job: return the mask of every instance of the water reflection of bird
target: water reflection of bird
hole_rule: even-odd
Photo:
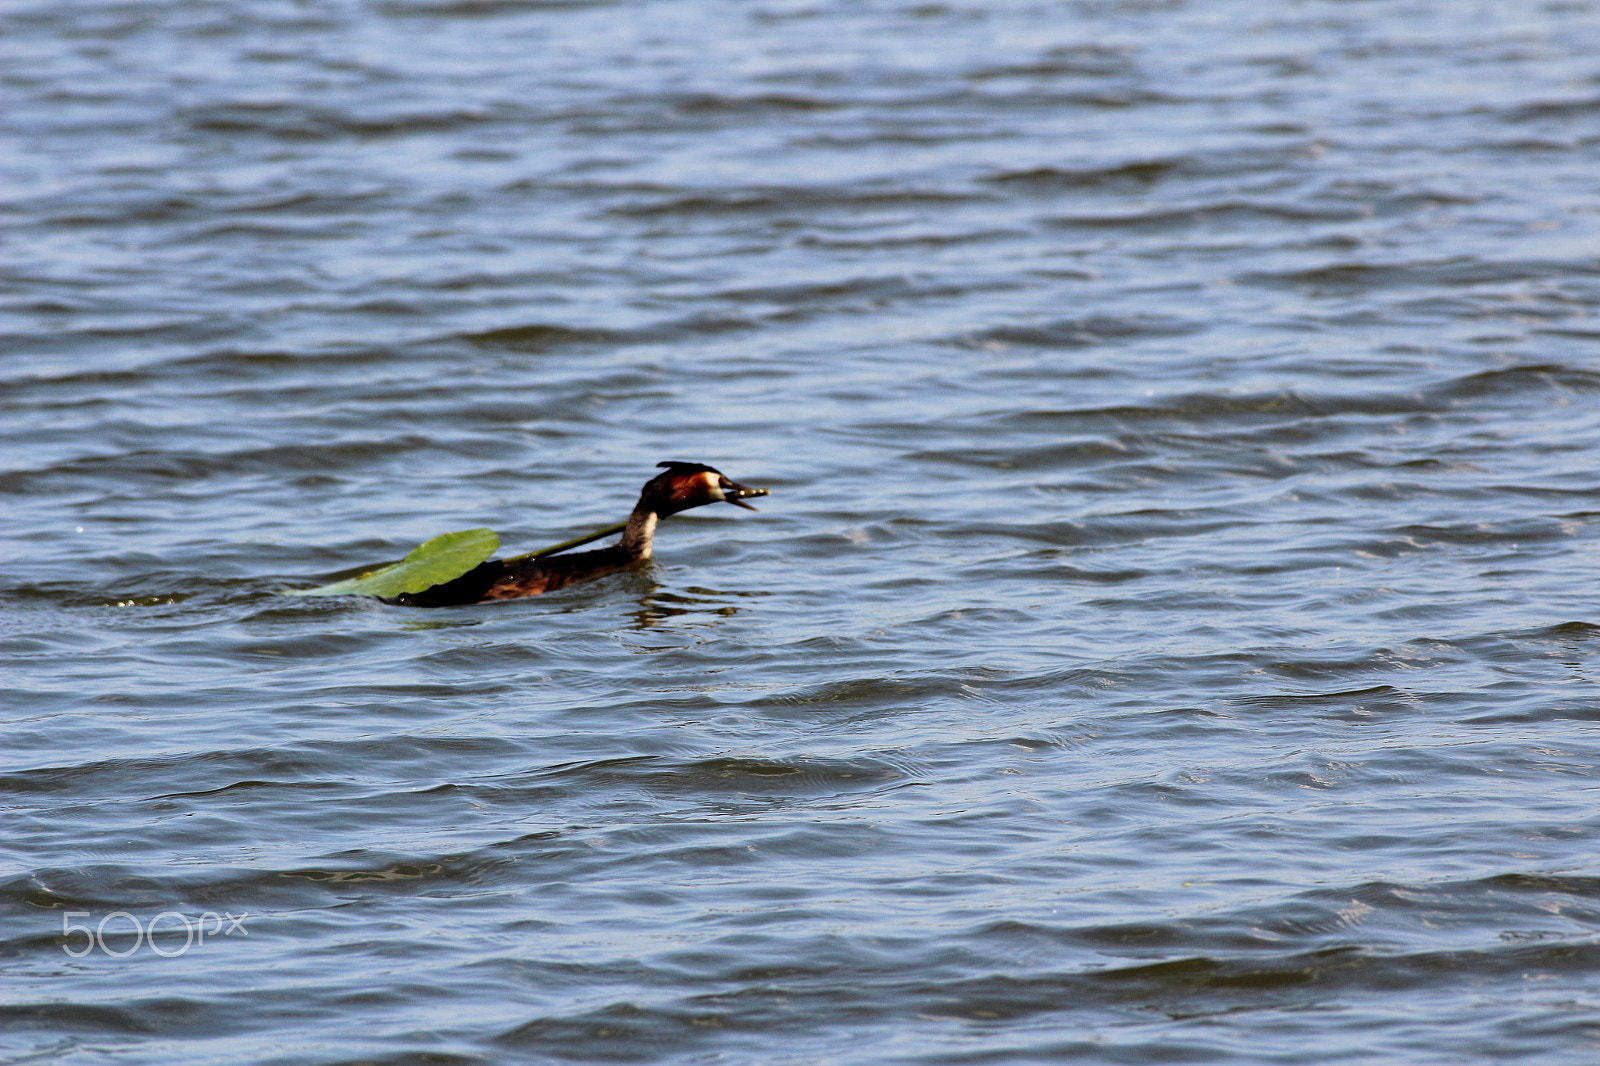
[[[416,593],[402,593],[388,602],[423,607],[451,606],[534,596],[611,573],[651,557],[655,530],[659,519],[705,504],[725,502],[756,511],[744,498],[767,494],[765,489],[750,489],[733,482],[714,468],[703,464],[668,461],[657,464],[667,470],[646,483],[618,544],[601,549],[565,555],[489,560],[457,578]]]

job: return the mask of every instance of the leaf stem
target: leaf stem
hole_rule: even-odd
[[[627,526],[627,521],[613,524],[591,533],[528,553],[503,559],[506,563],[542,558],[624,531]]]

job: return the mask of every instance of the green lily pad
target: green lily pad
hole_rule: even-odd
[[[390,598],[405,593],[415,593],[459,577],[488,559],[499,547],[499,537],[494,531],[480,528],[443,534],[421,544],[401,561],[353,578],[314,588],[284,590],[284,594],[304,596],[363,595]]]

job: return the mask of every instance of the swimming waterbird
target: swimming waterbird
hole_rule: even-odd
[[[645,484],[636,505],[623,528],[620,542],[610,547],[562,556],[553,553],[617,531],[615,527],[532,555],[486,561],[453,580],[413,593],[402,593],[387,601],[400,605],[424,607],[452,606],[533,596],[615,572],[652,557],[654,531],[660,519],[699,506],[723,501],[754,511],[745,499],[769,494],[767,490],[740,486],[709,465],[665,460],[657,465],[666,470]]]

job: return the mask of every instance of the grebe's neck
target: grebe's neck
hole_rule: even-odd
[[[659,517],[653,508],[641,501],[631,514],[619,545],[626,550],[633,559],[640,560],[649,559],[652,553],[653,537]]]

